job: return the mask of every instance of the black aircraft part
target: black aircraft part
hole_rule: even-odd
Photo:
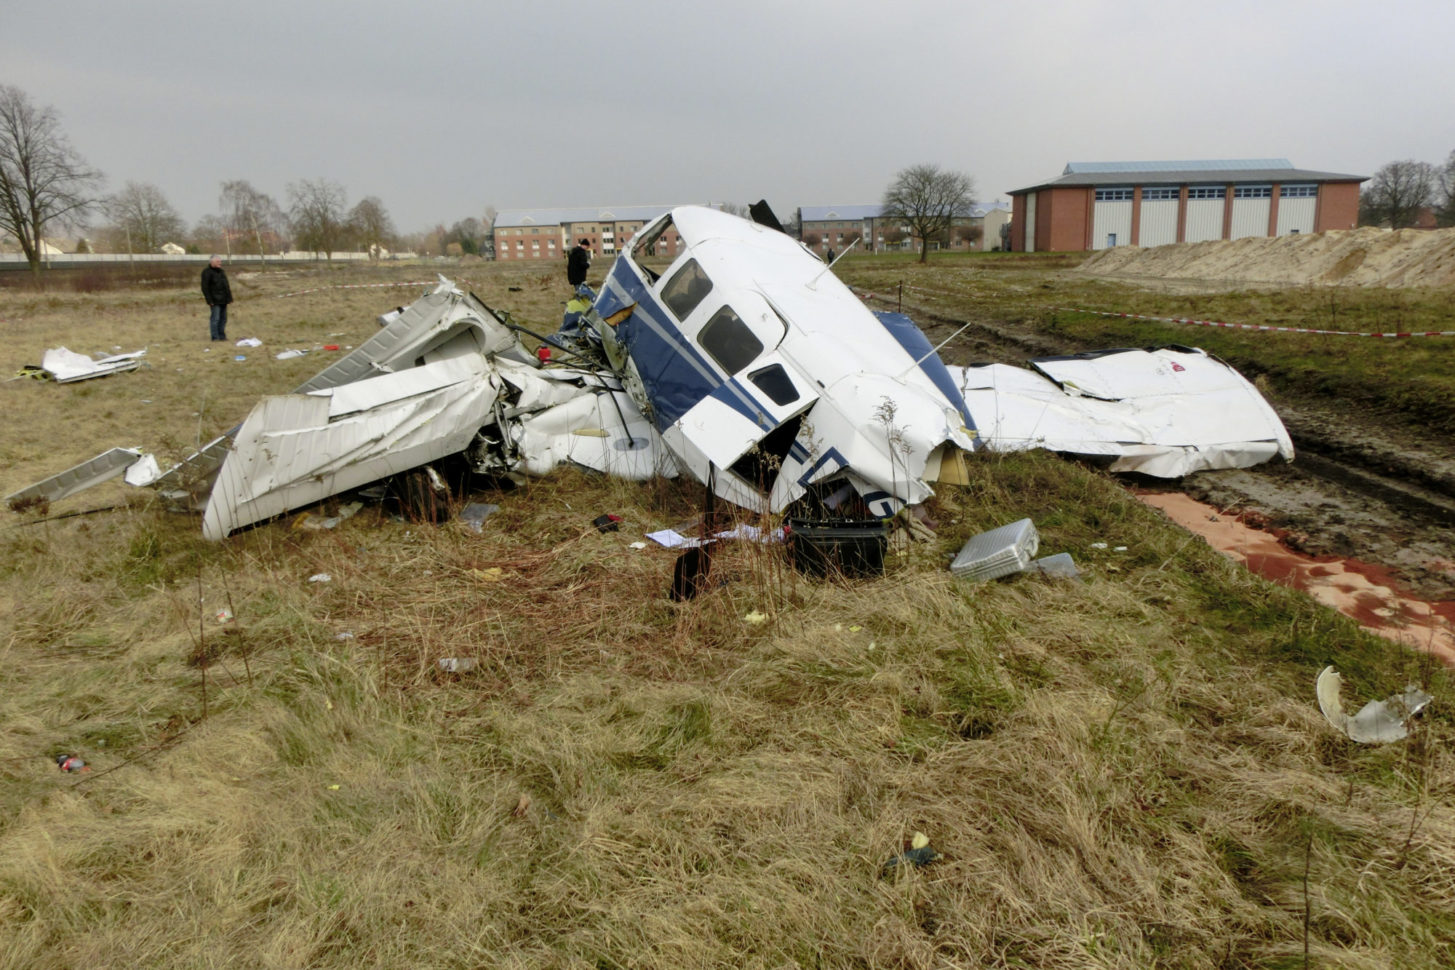
[[[749,210],[752,220],[756,223],[783,233],[783,227],[765,199],[750,205]]]

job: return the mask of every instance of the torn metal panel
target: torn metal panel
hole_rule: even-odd
[[[1279,456],[1291,461],[1294,447],[1280,419],[1255,387],[1228,365],[1202,351],[1185,348],[1163,348],[1155,351],[1125,350],[1073,357],[1037,359],[1031,362],[1041,373],[1001,364],[951,369],[988,448],[1005,451],[1039,448],[1076,455],[1113,459],[1110,469],[1173,478],[1201,470],[1252,466]]]
[[[219,472],[203,516],[203,536],[216,541],[242,527],[465,450],[489,418],[502,384],[481,356],[464,356],[443,360],[398,374],[382,375],[336,389],[265,398],[244,421]]]
[[[56,501],[121,475],[144,455],[138,450],[117,447],[7,496],[5,502],[11,508],[18,508],[40,501],[49,502]]]
[[[133,370],[139,367],[146,353],[145,349],[130,353],[92,358],[61,347],[47,350],[43,354],[41,367],[58,383],[68,383]]]
[[[1341,702],[1342,677],[1333,666],[1326,666],[1316,680],[1316,695],[1321,711],[1332,726],[1358,743],[1386,743],[1402,739],[1408,735],[1410,722],[1433,700],[1433,696],[1412,684],[1402,692],[1382,701],[1370,701],[1352,716],[1346,713]]]
[[[436,288],[402,310],[385,315],[381,330],[360,346],[296,388],[295,394],[337,387],[380,374],[392,372],[446,358],[471,353],[488,356],[495,355],[521,360],[531,359],[521,346],[517,337],[494,312],[471,294],[464,293],[442,277]]]

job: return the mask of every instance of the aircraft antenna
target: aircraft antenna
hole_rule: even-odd
[[[822,271],[807,285],[810,290],[815,290],[817,282],[823,275],[831,270],[834,265],[856,245],[858,244],[862,237],[854,239],[833,261],[826,265]]]

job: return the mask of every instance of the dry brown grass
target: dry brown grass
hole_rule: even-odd
[[[733,545],[718,557],[720,586],[686,605],[667,600],[673,554],[628,543],[695,514],[700,488],[663,482],[640,486],[568,472],[502,495],[483,532],[396,522],[370,508],[328,532],[270,523],[213,546],[200,540],[197,522],[136,501],[107,512],[42,522],[6,512],[0,526],[0,967],[684,967],[1247,967],[1303,965],[1307,911],[1311,966],[1443,967],[1455,937],[1455,791],[1446,675],[1294,593],[1256,580],[1164,522],[1105,477],[1044,456],[979,461],[972,485],[935,500],[939,537],[874,580],[823,583],[790,573],[771,549]],[[250,317],[268,344],[234,367],[204,358],[200,304],[181,292],[124,306],[93,295],[67,296],[10,335],[21,351],[76,340],[72,313],[98,313],[114,328],[83,331],[106,345],[152,344],[153,369],[70,387],[7,386],[22,415],[0,437],[7,491],[112,444],[107,428],[193,439],[203,386],[216,430],[240,418],[257,394],[293,387],[320,361],[265,362],[278,347],[344,330],[356,344],[391,301],[368,289],[281,299],[291,280],[251,280],[231,330]],[[1313,699],[1313,675],[1331,660],[1364,697],[1425,681],[1438,699],[1411,743],[1357,748],[1324,725]],[[946,574],[945,560],[970,533],[1028,514],[1038,523],[1046,551],[1071,550],[1088,575],[1082,584],[1022,578],[969,587]],[[547,327],[563,286],[488,268],[477,293]],[[915,830],[944,855],[927,868],[882,873]],[[51,756],[76,751],[94,766],[89,774],[60,774]],[[596,533],[589,522],[605,510],[624,516],[620,533]],[[469,674],[441,674],[437,659],[475,658]],[[163,413],[136,406],[182,383]],[[51,516],[123,497],[60,502]],[[1124,554],[1090,548],[1100,538],[1131,547]],[[209,619],[226,605],[235,624]]]

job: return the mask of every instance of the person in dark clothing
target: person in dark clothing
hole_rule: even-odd
[[[227,339],[225,331],[227,314],[227,307],[233,299],[226,274],[221,265],[221,258],[214,254],[201,275],[201,287],[202,293],[210,309],[210,340],[215,341]]]
[[[568,256],[568,262],[567,273],[568,281],[572,287],[577,287],[585,282],[591,259],[588,239],[579,239],[577,246],[573,247]]]

